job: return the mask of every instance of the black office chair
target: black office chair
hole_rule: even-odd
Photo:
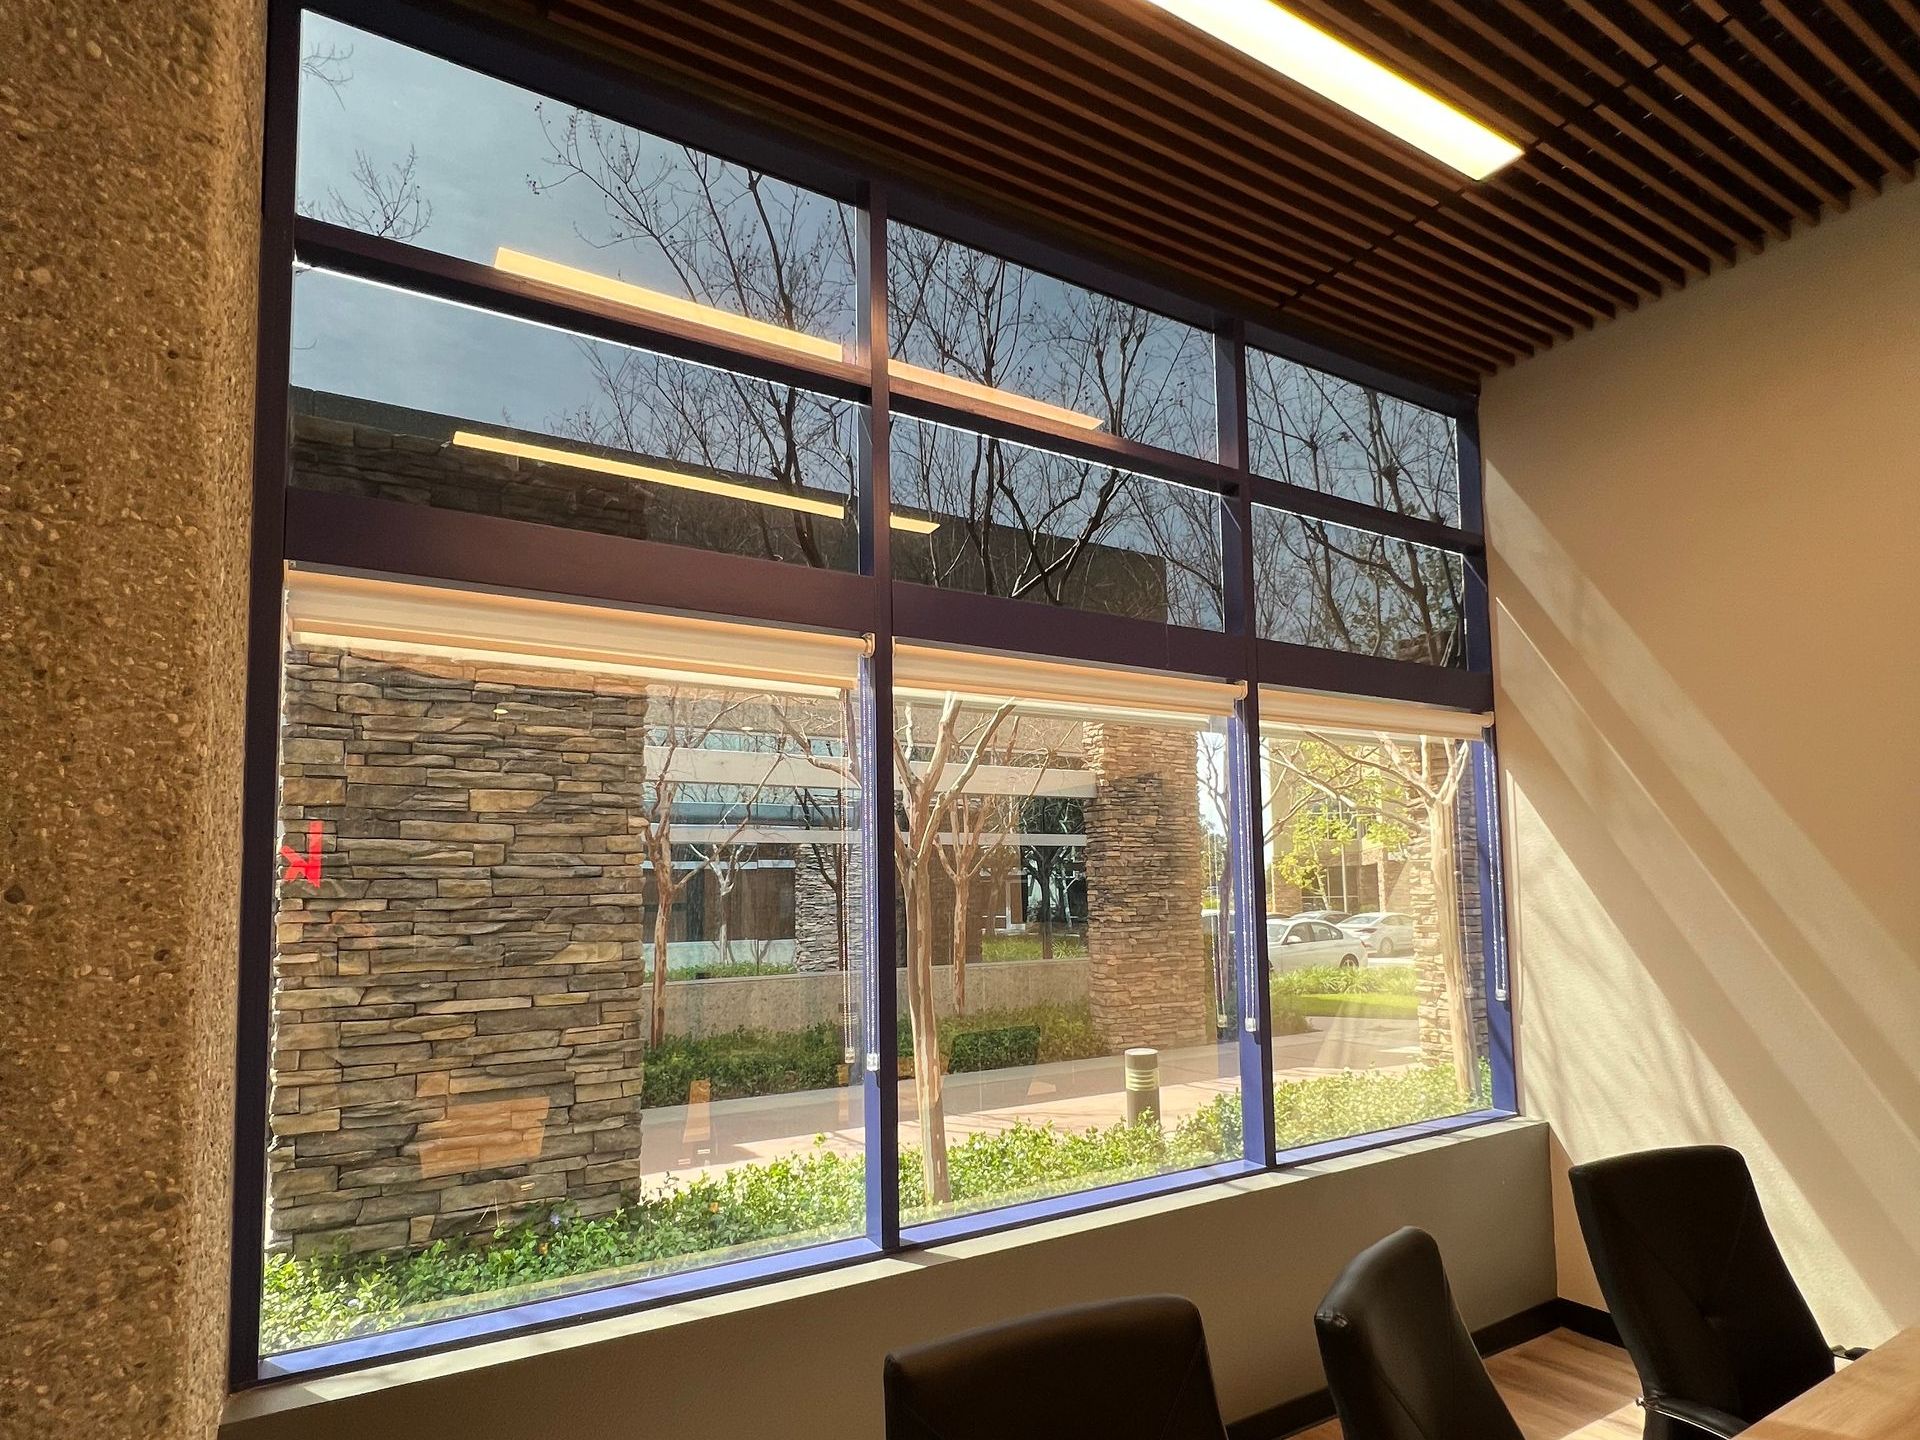
[[[884,1371],[886,1440],[1225,1440],[1200,1317],[1190,1301],[1174,1296],[1148,1296],[1063,1309],[981,1329],[886,1356]]]
[[[1750,1173],[1739,1151],[1717,1145],[1647,1151],[1576,1165],[1569,1174],[1581,1228],[1604,1296],[1641,1381],[1647,1440],[1702,1440],[1735,1434],[1833,1374],[1835,1355],[1857,1358],[1864,1350],[1830,1350],[1770,1232]]]
[[[1494,1386],[1455,1304],[1437,1245],[1428,1233],[1408,1226],[1371,1246],[1351,1261],[1327,1293],[1314,1318],[1324,1370],[1346,1440],[1521,1440],[1521,1431]]]

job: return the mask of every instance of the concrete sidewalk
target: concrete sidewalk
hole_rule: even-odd
[[[862,1095],[857,1086],[653,1109],[644,1112],[643,1185],[654,1186],[671,1175],[686,1178],[814,1150],[817,1137],[833,1152],[856,1156],[863,1150]],[[1109,1126],[1125,1118],[1123,1059],[1114,1056],[947,1077],[945,1088],[946,1127],[950,1144],[975,1134],[1007,1130],[1022,1120],[1072,1131]],[[1312,1019],[1312,1033],[1274,1039],[1275,1081],[1299,1080],[1350,1070],[1396,1069],[1419,1061],[1418,1021],[1413,1017],[1374,1018],[1329,1017]],[[1239,1086],[1237,1046],[1229,1043],[1162,1052],[1162,1116],[1170,1127]],[[902,1149],[919,1144],[914,1085],[910,1080],[899,1084]]]

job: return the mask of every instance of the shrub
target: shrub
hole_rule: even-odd
[[[575,1288],[582,1275],[600,1284],[714,1261],[717,1250],[739,1255],[857,1232],[864,1214],[864,1160],[828,1151],[822,1137],[809,1152],[689,1181],[673,1180],[604,1216],[580,1219],[562,1208],[486,1235],[437,1241],[421,1250],[394,1255],[272,1256],[266,1263],[262,1310],[262,1344],[273,1353],[493,1305],[509,1287],[518,1301]],[[1074,1133],[1021,1121],[1005,1131],[978,1133],[949,1147],[949,1169],[955,1206],[977,1208],[1204,1164],[1240,1153],[1241,1097],[1220,1096],[1167,1132],[1155,1124],[1116,1125]],[[1353,1072],[1276,1085],[1276,1143],[1283,1149],[1462,1112],[1485,1105],[1490,1080],[1483,1063],[1478,1094],[1462,1100],[1450,1065],[1423,1066],[1400,1072]],[[902,1208],[924,1210],[927,1201],[917,1151],[900,1155]]]
[[[1037,1025],[1011,1025],[956,1033],[951,1042],[948,1073],[963,1073],[1035,1065],[1039,1059],[1041,1031]]]
[[[1270,1011],[1270,1026],[1274,1036],[1287,1036],[1308,1033],[1314,1029],[1303,1012],[1291,1007],[1295,997],[1287,996],[1284,1006],[1277,997]]]
[[[1036,930],[1027,934],[986,936],[982,939],[980,960],[987,962],[1022,960],[1037,960],[1042,958],[1042,938]],[[1088,952],[1084,933],[1057,926],[1052,935],[1052,959],[1084,958]]]
[[[1417,986],[1415,967],[1408,964],[1357,966],[1318,966],[1273,973],[1271,987],[1276,995],[1303,994],[1415,994]]]
[[[718,1100],[782,1094],[837,1086],[843,1046],[835,1027],[823,1024],[788,1033],[743,1029],[705,1037],[671,1036],[647,1054],[641,1102],[648,1108],[689,1103],[695,1080],[710,1081],[709,1099]],[[1089,1008],[1049,1002],[1032,1006],[949,1016],[941,1020],[940,1039],[948,1073],[964,1073],[1014,1066],[1094,1058],[1108,1052],[1093,1025]],[[899,1055],[912,1057],[910,1020],[902,1015],[898,1028]],[[1019,1036],[980,1041],[969,1037],[1006,1030]]]
[[[831,1026],[818,1025],[801,1031],[783,1032],[743,1029],[707,1037],[671,1036],[647,1054],[642,1085],[642,1102],[647,1108],[688,1103],[695,1080],[710,1081],[710,1099],[721,1100],[835,1087],[842,1055],[841,1044]]]

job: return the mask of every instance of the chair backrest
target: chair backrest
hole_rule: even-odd
[[[1176,1296],[1149,1296],[1067,1308],[989,1327],[888,1355],[884,1372],[887,1440],[1195,1440],[1225,1440],[1200,1316],[1191,1302]]]
[[[1455,1304],[1437,1244],[1426,1232],[1409,1226],[1372,1245],[1350,1262],[1327,1293],[1314,1318],[1325,1373],[1346,1440],[1520,1440],[1521,1432],[1494,1386]]]
[[[1754,1422],[1833,1373],[1833,1357],[1769,1230],[1750,1172],[1740,1152],[1723,1146],[1697,1146],[1645,1151],[1577,1165],[1569,1173],[1577,1213],[1602,1292],[1646,1391],[1715,1407]],[[1678,1424],[1654,1425],[1648,1431],[1692,1436],[1699,1433]]]

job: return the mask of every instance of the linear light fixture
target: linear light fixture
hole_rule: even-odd
[[[702,475],[475,432],[461,430],[452,437],[455,445],[511,456],[600,472],[638,481],[721,496],[836,519],[844,518],[845,507],[837,502],[767,490]]]
[[[1511,141],[1364,54],[1269,0],[1148,0],[1152,4],[1347,109],[1478,181],[1518,158],[1524,152]]]
[[[505,247],[497,248],[493,267],[504,272],[614,302],[656,315],[681,320],[736,337],[835,362],[848,359],[844,346],[828,340]],[[891,359],[889,369],[893,376],[972,401],[1020,413],[1045,422],[1078,429],[1099,429],[1102,423],[1098,417],[906,362]]]
[[[768,490],[702,475],[482,433],[461,430],[454,433],[451,443],[467,448],[603,473],[634,480],[715,495],[839,520],[845,518],[845,507],[842,503]],[[888,517],[891,528],[919,534],[930,534],[940,529],[938,521],[897,514]]]

